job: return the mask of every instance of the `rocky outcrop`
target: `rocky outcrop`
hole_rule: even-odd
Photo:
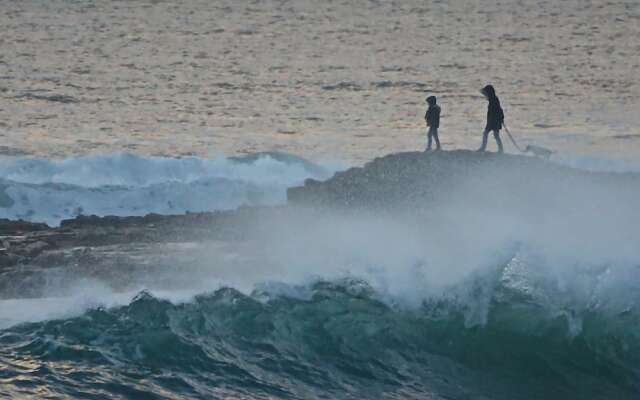
[[[222,242],[239,242],[250,239],[252,235],[259,233],[254,222],[267,218],[276,218],[284,209],[277,207],[244,207],[234,211],[202,213],[190,213],[182,215],[163,215],[151,214],[141,217],[83,216],[63,221],[60,227],[49,227],[44,224],[21,221],[0,220],[0,298],[41,296],[46,289],[52,276],[78,276],[101,279],[115,286],[125,287],[133,272],[140,274],[151,274],[160,269],[179,266],[189,262],[199,250],[209,248]]]
[[[544,219],[560,220],[570,217],[573,222],[597,217],[617,228],[616,219],[606,219],[608,213],[619,218],[638,220],[638,212],[634,206],[640,194],[640,174],[595,173],[574,169],[530,157],[459,151],[446,152],[393,154],[376,159],[363,166],[338,173],[326,181],[307,180],[304,186],[288,189],[288,206],[274,207],[245,207],[232,211],[170,215],[151,214],[141,217],[83,216],[63,221],[60,227],[51,228],[44,224],[21,221],[0,220],[0,298],[34,296],[42,296],[52,279],[63,279],[68,276],[94,278],[120,288],[127,286],[135,273],[153,277],[162,269],[178,268],[212,257],[210,250],[225,247],[225,252],[212,252],[217,256],[226,252],[242,258],[246,254],[241,243],[272,236],[272,227],[303,216],[311,225],[321,217],[323,212],[336,209],[351,213],[357,210],[399,212],[419,216],[422,211],[450,207],[443,214],[493,215],[510,216],[518,224],[535,224]]]
[[[447,152],[416,152],[393,154],[378,158],[362,166],[337,173],[327,181],[306,180],[304,186],[291,188],[287,192],[289,204],[308,207],[328,207],[341,209],[404,210],[416,210],[422,207],[442,205],[461,200],[477,206],[494,206],[520,204],[529,204],[533,201],[548,202],[549,207],[567,205],[548,201],[562,196],[573,197],[581,190],[587,190],[581,202],[595,201],[589,194],[615,194],[622,201],[632,201],[640,189],[640,174],[592,172],[570,168],[529,156],[505,155],[460,150]]]

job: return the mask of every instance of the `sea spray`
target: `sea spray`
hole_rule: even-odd
[[[143,215],[148,213],[175,214],[204,211],[233,209],[241,205],[271,205],[284,203],[286,188],[300,184],[307,178],[325,179],[342,166],[335,164],[322,166],[292,155],[272,152],[232,158],[221,157],[209,159],[190,157],[179,158],[147,157],[129,154],[90,156],[58,160],[32,159],[28,158],[6,159],[0,161],[0,217],[48,223],[55,226],[63,219],[73,218],[78,215]]]
[[[214,397],[237,396],[251,398],[470,398],[521,399],[552,398],[631,399],[639,393],[640,309],[639,254],[635,235],[640,218],[633,202],[638,187],[616,183],[634,181],[615,175],[585,175],[570,169],[543,175],[529,159],[516,159],[509,169],[477,164],[462,175],[431,187],[432,197],[409,196],[424,189],[418,179],[438,179],[437,170],[415,168],[425,155],[409,155],[416,183],[393,198],[387,182],[369,174],[366,184],[376,186],[380,208],[310,207],[298,204],[251,221],[251,235],[223,246],[212,245],[192,250],[194,262],[156,268],[152,274],[124,276],[130,286],[124,298],[121,291],[97,292],[93,302],[83,294],[65,306],[68,312],[13,321],[0,334],[0,360],[13,368],[0,394],[14,396],[45,391],[52,397],[107,396],[117,392],[126,397]],[[354,181],[341,181],[342,194],[355,203],[363,186],[361,177],[352,172]],[[20,393],[18,379],[28,373],[18,361],[26,356],[41,373],[29,376],[30,389]],[[402,163],[377,166],[402,191]],[[27,300],[11,300],[14,308],[39,307]],[[88,282],[69,276],[70,286],[91,287]],[[532,167],[540,181],[528,179]],[[66,376],[70,364],[77,375]],[[136,296],[133,286],[146,289]],[[477,162],[494,162],[489,157]]]

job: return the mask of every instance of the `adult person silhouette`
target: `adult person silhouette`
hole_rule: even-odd
[[[477,150],[483,153],[486,149],[488,138],[488,134],[492,131],[497,144],[499,153],[504,153],[503,146],[500,136],[500,131],[503,125],[504,119],[504,113],[502,109],[498,98],[492,85],[486,85],[481,91],[481,92],[489,102],[487,116],[487,122],[483,134],[482,146]]]
[[[429,96],[426,100],[429,106],[425,114],[425,119],[428,129],[428,142],[427,146],[426,151],[430,151],[432,148],[432,141],[435,140],[436,146],[436,151],[441,149],[438,133],[441,109],[436,103],[436,96]]]

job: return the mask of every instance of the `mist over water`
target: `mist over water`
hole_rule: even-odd
[[[482,396],[493,399],[564,398],[632,398],[638,391],[640,336],[640,249],[636,235],[640,213],[632,200],[640,196],[640,187],[609,182],[577,180],[568,186],[559,185],[552,176],[534,185],[524,180],[518,188],[498,184],[521,171],[482,168],[447,187],[434,188],[436,201],[401,210],[392,207],[378,212],[292,207],[288,213],[253,221],[255,236],[239,243],[192,249],[197,262],[158,270],[153,276],[132,274],[127,290],[118,290],[109,283],[63,275],[53,278],[45,298],[0,301],[0,359],[19,370],[14,358],[21,354],[50,369],[46,376],[63,379],[62,360],[91,380],[71,378],[47,387],[50,394],[70,398],[113,393],[113,389],[99,382],[114,380],[128,397],[165,393],[166,398],[242,395],[252,398],[317,398],[328,394],[338,399],[387,393],[389,398],[460,398]],[[0,390],[6,397],[22,394],[13,386]],[[142,185],[154,181],[153,177],[128,177]],[[37,174],[31,174],[31,184],[42,184]]]
[[[536,189],[525,202],[513,196],[511,186],[487,186],[486,174],[515,174],[519,171],[485,171],[473,173],[455,187],[432,188],[434,192],[446,193],[441,201],[390,213],[358,213],[297,211],[284,218],[255,222],[257,231],[264,232],[263,238],[243,248],[262,260],[265,265],[251,267],[253,273],[239,272],[245,291],[270,278],[298,284],[312,278],[335,278],[346,272],[380,282],[380,289],[407,294],[402,285],[417,285],[410,293],[428,289],[438,290],[465,279],[472,272],[506,262],[517,254],[531,257],[551,268],[562,270],[599,266],[632,265],[640,261],[640,252],[635,239],[640,213],[629,199],[637,198],[638,188],[622,187],[603,192],[597,185],[584,184],[560,188],[550,182],[544,191]],[[314,166],[294,156],[279,155],[280,159],[268,154],[242,161],[237,159],[151,158],[123,154],[53,161],[34,159],[17,159],[1,163],[0,168],[7,184],[3,191],[14,204],[0,208],[7,217],[15,217],[19,209],[29,207],[31,198],[34,210],[29,216],[32,221],[58,222],[64,211],[83,210],[82,214],[115,215],[145,214],[149,212],[174,213],[233,208],[243,204],[283,204],[287,187],[298,185],[307,177],[325,178],[338,168]],[[590,165],[592,170],[611,170],[603,158]],[[210,268],[206,272],[234,282],[225,272]],[[561,163],[585,165],[588,160],[580,159]]]

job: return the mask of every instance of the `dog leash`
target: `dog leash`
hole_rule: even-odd
[[[506,125],[506,124],[503,120],[503,125],[511,141],[518,151],[524,153],[524,152],[519,146],[515,140],[511,133]]]

